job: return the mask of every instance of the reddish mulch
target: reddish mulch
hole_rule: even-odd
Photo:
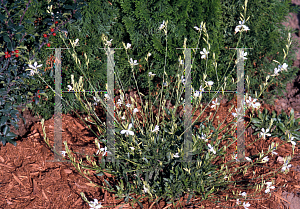
[[[110,193],[93,186],[90,182],[80,175],[72,164],[67,162],[47,162],[54,160],[54,155],[43,140],[44,136],[40,122],[34,122],[28,133],[23,136],[16,147],[11,144],[7,144],[6,146],[0,145],[0,184],[1,190],[0,197],[0,208],[89,208],[88,204],[83,201],[79,193],[83,191],[90,202],[95,198],[99,200],[103,206],[110,206],[110,208],[120,208],[116,206],[124,203],[124,199],[118,200]],[[95,136],[89,130],[80,119],[73,115],[66,115],[62,114],[62,140],[67,142],[70,150],[80,153],[91,155],[96,153],[97,149],[94,143]],[[299,190],[298,174],[291,170],[287,175],[281,173],[274,176],[276,190],[271,190],[272,194],[270,198],[264,192],[264,188],[259,194],[263,195],[253,200],[247,200],[251,205],[249,208],[261,209],[259,208],[280,208],[281,202],[285,200],[281,196],[282,191],[295,192]],[[217,205],[206,200],[201,202],[201,198],[192,198],[190,203],[186,205],[187,196],[178,200],[175,208],[201,208],[221,208],[221,206],[226,208],[235,206],[235,201],[228,201]],[[223,100],[213,120],[214,127],[217,128],[218,121],[222,122],[228,114],[229,115],[225,122],[221,127],[222,128],[234,118],[228,110],[234,104],[236,107],[236,101],[232,100],[228,102]],[[268,137],[265,141],[261,140],[246,148],[246,156],[257,154],[263,149],[266,151],[271,142],[277,142],[281,144],[282,142],[279,138]],[[174,208],[161,199],[157,204],[145,197],[142,203],[144,208]],[[45,129],[47,137],[50,141],[51,146],[53,146],[54,129],[54,119],[45,121]],[[292,145],[289,143],[278,148],[277,152],[279,156],[284,157],[292,154]],[[258,138],[252,135],[253,129],[247,128],[245,135],[246,146]],[[272,158],[269,154],[270,161],[264,165],[273,168],[279,168],[282,164],[278,162],[275,154]],[[202,121],[211,113],[213,113],[210,118],[211,121],[215,110],[208,107],[198,121]],[[89,176],[85,176],[99,185],[105,185],[103,181],[104,177]],[[100,105],[96,108],[96,112],[101,121],[105,121],[106,117]],[[269,169],[255,167],[256,176],[269,172]],[[247,177],[252,178],[252,171],[250,168],[245,176],[239,176],[234,180],[242,178],[247,179]],[[270,111],[275,110],[274,106],[263,104],[260,110],[261,112],[265,107]],[[32,118],[31,111],[26,110],[22,115],[26,118]],[[299,160],[295,157],[291,163],[293,167],[300,164]],[[233,153],[236,149],[234,144],[228,148],[228,153]],[[246,112],[246,126],[249,122],[249,108]],[[295,156],[299,155],[299,151],[296,146],[295,152]],[[133,208],[128,203],[122,208]],[[198,109],[192,121],[200,114]],[[108,173],[105,179],[112,183]],[[254,192],[247,190],[247,196],[251,195]],[[136,93],[132,90],[129,96],[133,96]],[[139,204],[135,203],[134,208],[140,208]],[[177,112],[181,115],[182,105]],[[93,125],[92,128],[96,133],[99,133]],[[232,156],[227,156],[226,161],[230,160]],[[218,135],[221,138],[224,131]],[[76,154],[77,163],[79,155]],[[116,96],[116,101],[120,97]],[[289,114],[289,110],[284,112]],[[96,160],[92,156],[91,160]],[[82,160],[89,165],[86,160]],[[213,162],[219,164],[223,162]],[[261,179],[255,182],[259,183]],[[221,195],[225,197],[226,193]],[[216,116],[220,116],[217,120]],[[101,147],[104,147],[101,142]],[[138,108],[140,111],[140,104]]]

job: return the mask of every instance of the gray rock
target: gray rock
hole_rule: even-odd
[[[284,209],[300,209],[300,199],[299,195],[300,193],[293,193],[285,192],[285,190],[282,194],[282,198],[283,198],[289,202],[287,202],[283,201],[283,203]]]

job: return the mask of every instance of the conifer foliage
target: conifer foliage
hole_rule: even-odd
[[[275,59],[282,57],[284,44],[289,32],[294,32],[279,23],[285,22],[289,12],[298,12],[298,7],[290,5],[290,1],[265,0],[249,1],[245,20],[250,17],[246,24],[250,29],[241,39],[238,46],[239,33],[234,34],[235,28],[239,23],[244,1],[240,0],[229,1],[225,0],[116,0],[108,1],[88,0],[90,6],[85,8],[85,14],[79,24],[71,24],[69,29],[86,41],[85,35],[88,40],[86,50],[91,58],[96,57],[101,57],[101,65],[94,65],[97,72],[96,79],[100,88],[105,89],[107,58],[103,49],[98,49],[104,47],[101,37],[101,33],[108,35],[108,40],[113,39],[111,48],[123,48],[123,42],[132,44],[129,54],[131,58],[139,63],[134,72],[140,88],[148,88],[148,71],[156,74],[159,79],[154,79],[154,84],[149,87],[152,92],[162,81],[164,64],[166,72],[170,77],[174,78],[179,66],[178,58],[183,59],[183,50],[178,48],[183,48],[184,38],[187,38],[186,48],[196,48],[199,40],[197,55],[192,50],[192,59],[194,63],[192,67],[192,86],[198,90],[203,83],[203,74],[205,70],[207,61],[207,78],[220,86],[224,84],[224,77],[228,76],[226,90],[236,90],[236,84],[231,83],[232,78],[237,81],[236,68],[230,73],[234,66],[237,55],[235,50],[228,48],[254,48],[246,50],[248,58],[245,62],[245,79],[249,75],[250,86],[249,95],[254,95],[255,91],[259,92],[259,84],[265,81],[266,76],[273,73],[278,64],[265,58],[276,53]],[[125,50],[116,50],[114,55],[115,65],[114,70],[120,78],[125,89],[135,85],[131,70]],[[261,95],[266,99],[270,99],[275,93],[281,96],[287,83],[294,79],[299,68],[292,67],[292,59],[295,55],[295,47],[290,51],[286,62],[290,69],[278,78],[276,88],[268,92],[266,91]],[[206,23],[207,33],[211,35],[207,38],[202,34],[200,41],[199,34],[194,26],[200,27],[202,21]],[[158,29],[163,22],[168,20],[167,33],[168,40],[166,53],[165,43],[166,37],[164,31]],[[200,52],[205,48],[210,51],[208,60],[201,59]],[[213,64],[213,52],[218,65],[216,76]],[[150,51],[151,55],[148,65],[145,58]],[[228,94],[230,100],[235,94]],[[205,42],[203,38],[209,42],[210,46]],[[267,104],[272,100],[266,100]],[[283,63],[283,59],[278,61]],[[271,87],[275,87],[275,82]]]

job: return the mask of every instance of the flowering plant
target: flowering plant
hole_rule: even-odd
[[[117,194],[120,198],[124,197],[126,202],[130,198],[141,205],[138,199],[134,199],[134,194],[159,198],[166,198],[173,201],[177,197],[189,192],[189,199],[194,195],[200,194],[205,200],[214,196],[223,197],[216,194],[219,190],[225,188],[232,190],[235,199],[239,203],[239,195],[235,195],[234,190],[246,198],[246,192],[240,193],[239,189],[235,190],[230,179],[242,172],[245,173],[257,164],[269,162],[269,153],[275,154],[278,144],[272,144],[267,152],[262,151],[256,161],[252,160],[250,155],[246,157],[247,162],[237,170],[228,169],[238,163],[233,155],[232,161],[217,165],[213,163],[217,160],[226,156],[226,150],[234,141],[227,140],[231,138],[230,132],[236,127],[237,122],[231,122],[224,127],[229,131],[220,139],[218,137],[219,131],[214,128],[210,122],[206,125],[201,122],[199,130],[194,127],[195,122],[191,124],[193,141],[192,148],[192,160],[184,163],[183,159],[186,154],[183,148],[184,144],[183,136],[186,131],[183,126],[183,121],[175,114],[178,106],[186,102],[180,97],[184,89],[183,85],[185,81],[182,70],[178,70],[176,83],[172,83],[166,78],[167,74],[163,73],[163,85],[155,99],[149,99],[139,110],[135,99],[124,96],[124,91],[120,90],[120,99],[116,102],[115,133],[115,156],[116,162],[105,161],[105,156],[110,157],[113,151],[108,149],[106,139],[108,135],[97,122],[105,126],[95,113],[95,107],[89,102],[83,103],[77,91],[83,91],[85,99],[86,93],[82,87],[82,76],[77,84],[72,77],[72,85],[68,87],[76,91],[76,96],[80,101],[89,115],[88,119],[93,121],[103,133],[95,139],[95,145],[98,150],[94,156],[100,155],[99,165],[87,155],[87,160],[92,166],[84,164],[81,159],[78,164],[65,141],[64,143],[66,152],[71,162],[80,173],[87,179],[86,174],[90,175],[89,171],[82,173],[81,168],[94,171],[96,176],[102,176],[106,173],[113,175],[118,184],[113,186],[105,179],[106,186],[96,186]],[[213,82],[204,80],[208,77],[204,74],[203,85],[199,91],[192,88],[195,110],[201,106],[202,92],[206,87],[212,88]],[[260,107],[260,103],[246,94],[247,101],[243,103],[246,108],[252,108],[252,112]],[[250,29],[244,25],[248,20],[244,20],[245,13],[235,30],[240,36],[237,46],[238,46],[243,32]],[[176,102],[173,109],[165,108],[166,101],[162,93],[165,85],[171,94],[165,96]],[[132,69],[138,64],[136,60],[129,58],[128,51],[131,45],[123,43],[128,59]],[[205,41],[209,47],[200,52],[202,59],[208,59],[210,47],[207,37]],[[95,103],[100,103],[106,108],[106,103],[96,92],[93,96]],[[202,32],[208,37],[205,25],[202,21],[199,29],[196,25],[195,29],[199,31],[201,37]],[[288,171],[291,158],[287,157],[282,168],[283,172]],[[167,27],[168,21],[163,21],[158,30],[164,30],[166,37],[168,32]],[[267,127],[261,127],[261,132],[259,140],[264,139],[268,131]],[[102,38],[109,52],[112,40],[108,41],[107,37],[103,35]],[[211,107],[217,111],[220,104],[216,98]],[[233,115],[239,120],[241,110],[237,110]],[[77,64],[81,65],[74,51],[72,55]],[[149,71],[149,86],[152,78],[156,75]],[[44,131],[44,139],[50,148],[49,142]],[[243,205],[246,209],[251,205],[245,201]],[[137,114],[143,116],[143,123],[138,119]],[[221,141],[229,142],[221,148]],[[112,99],[110,94],[105,94],[106,99]],[[266,184],[262,181],[261,185],[254,185],[261,188]],[[276,70],[273,79],[282,68]],[[153,106],[158,110],[153,118],[154,113]],[[274,188],[268,184],[267,191]],[[146,62],[152,53],[147,53]],[[105,145],[102,149],[99,139]],[[269,75],[264,86],[268,85]],[[287,45],[287,52],[291,43],[289,38],[289,45]],[[132,70],[133,76],[136,82],[134,70]],[[143,95],[138,91],[140,99]],[[244,8],[246,13],[247,0]],[[243,53],[244,60],[247,54]],[[160,100],[156,103],[159,96]],[[287,67],[284,63],[282,66]]]

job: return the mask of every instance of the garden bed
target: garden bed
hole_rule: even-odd
[[[49,149],[43,139],[44,138],[41,123],[35,121],[29,132],[19,141],[15,148],[11,143],[4,146],[0,145],[0,168],[1,189],[0,208],[89,208],[88,204],[83,201],[79,192],[84,192],[89,201],[97,199],[101,202],[103,206],[110,206],[110,208],[117,208],[124,200],[117,200],[114,195],[101,189],[96,188],[77,172],[73,165],[67,162],[47,162],[54,160],[54,155]],[[66,115],[62,114],[62,140],[67,142],[70,150],[74,152],[83,153],[90,155],[95,154],[97,149],[94,143],[95,136],[89,130],[80,119],[73,115]],[[252,205],[248,208],[278,208],[279,205],[287,204],[281,194],[284,191],[294,193],[298,193],[300,173],[292,170],[287,174],[279,174],[274,177],[276,190],[272,190],[272,194],[270,198],[262,191],[263,198],[257,198],[257,200],[246,200]],[[200,203],[201,197],[191,199],[189,204],[186,204],[187,196],[178,200],[175,208],[193,208],[206,208],[231,207],[236,205],[235,201],[228,201],[224,203],[216,204],[205,201]],[[289,143],[275,151],[279,154],[272,156],[266,166],[277,168],[283,164],[278,163],[278,155],[284,157],[292,154],[292,145]],[[227,114],[231,115],[228,110],[233,103],[236,107],[236,101],[232,100],[228,102],[223,100],[216,115],[220,118],[214,117],[213,124],[216,129],[219,120],[221,123],[225,118]],[[268,148],[271,142],[283,142],[278,138],[269,137],[266,141],[260,141],[249,148],[246,148],[246,156]],[[143,208],[174,208],[174,207],[162,200],[157,203],[144,197]],[[52,118],[44,122],[47,138],[50,139],[50,143],[53,147],[54,127],[54,120]],[[246,145],[254,141],[258,137],[252,135],[253,129],[247,128],[245,135]],[[295,153],[295,158],[290,162],[295,167],[300,166],[299,158],[300,152],[296,146]],[[106,117],[102,109],[98,106],[95,111],[101,120],[105,121]],[[103,177],[86,176],[99,185],[103,185]],[[208,107],[200,118],[200,122],[214,110]],[[265,108],[270,111],[275,110],[274,106],[263,104],[260,108],[260,112]],[[221,128],[233,119],[233,116],[229,116]],[[228,148],[228,152],[235,151],[235,145]],[[122,208],[133,208],[128,203]],[[256,172],[263,173],[267,171],[263,169]],[[178,107],[178,115],[183,108]],[[135,208],[141,208],[136,202]],[[97,132],[97,128],[93,127],[93,131]],[[248,124],[249,120],[245,119],[245,123]],[[198,110],[194,116],[199,115]],[[282,187],[285,183],[286,187]]]

